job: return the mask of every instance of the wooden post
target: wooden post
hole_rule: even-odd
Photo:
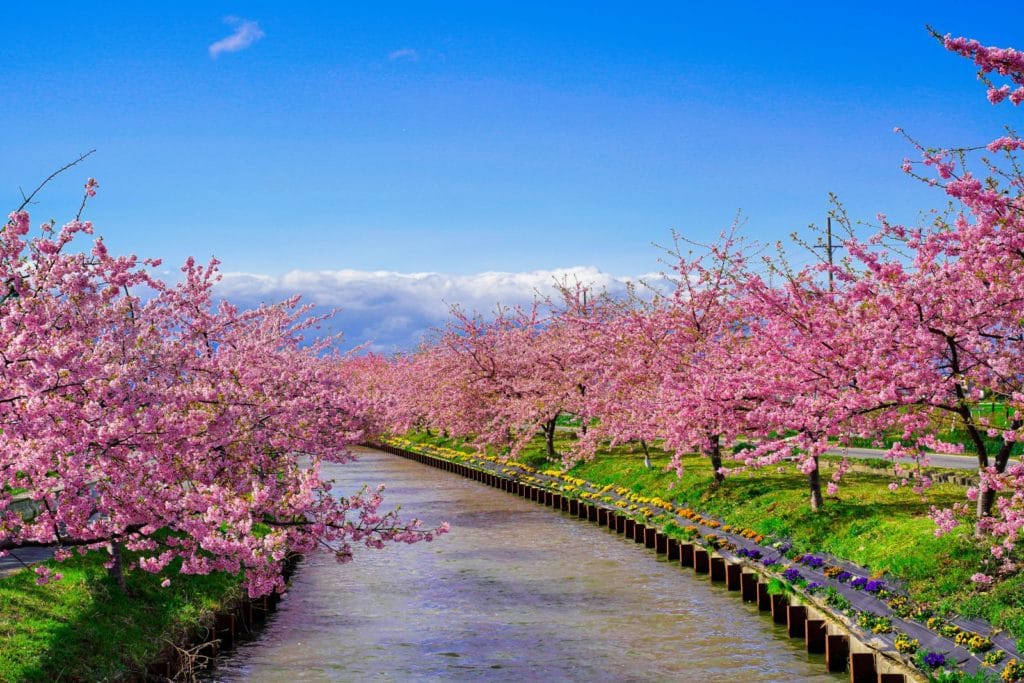
[[[658,532],[656,528],[652,527],[645,527],[644,544],[647,549],[652,549],[656,548],[656,537]]]
[[[695,547],[693,552],[694,568],[696,574],[707,574],[710,570],[710,560],[708,552],[704,549]]]
[[[725,579],[727,591],[740,591],[741,589],[742,565],[731,563],[726,563],[726,569]]]
[[[754,573],[743,572],[741,575],[741,592],[742,600],[746,602],[757,602],[757,595],[758,575]]]
[[[823,654],[826,650],[826,622],[821,619],[808,619],[805,623],[805,636],[806,652],[816,654]]]
[[[667,554],[667,545],[668,537],[660,531],[655,534],[655,550],[656,554]]]
[[[253,612],[255,619],[258,623],[264,622],[267,616],[269,604],[265,596],[256,600],[253,605]]]
[[[715,555],[710,557],[710,567],[709,571],[711,580],[714,582],[723,582],[726,578],[726,573],[725,560],[720,556]]]
[[[643,543],[645,535],[646,528],[643,524],[637,523],[634,527],[634,533],[633,538],[636,543]]]
[[[249,633],[253,630],[254,622],[252,603],[251,599],[245,597],[242,601],[237,610],[239,615],[243,631]]]
[[[667,560],[671,562],[679,560],[680,550],[680,545],[677,539],[669,537],[667,540],[667,549],[666,547]]]
[[[787,620],[788,597],[784,594],[773,594],[771,597],[771,611],[773,622],[780,624],[786,624]]]
[[[805,629],[807,612],[806,607],[802,605],[789,605],[787,609],[787,632],[790,638],[805,638],[806,628]]]
[[[235,642],[235,619],[233,614],[227,613],[219,613],[215,620],[215,627],[216,635],[223,647],[229,647]]]
[[[877,683],[878,675],[876,670],[876,666],[874,653],[870,652],[852,652],[850,655],[850,663],[849,663],[851,683]]]
[[[694,545],[690,543],[680,543],[680,565],[683,567],[694,567],[695,551]]]
[[[840,672],[847,669],[849,656],[849,640],[847,636],[839,634],[827,634],[825,640],[825,651],[826,667],[829,672]]]

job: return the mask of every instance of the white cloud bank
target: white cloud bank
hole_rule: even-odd
[[[489,272],[467,275],[348,270],[292,271],[280,277],[247,273],[226,273],[217,287],[218,295],[244,307],[280,300],[300,293],[304,302],[314,304],[319,310],[342,308],[336,322],[343,331],[350,346],[370,340],[374,349],[385,351],[413,348],[431,328],[441,326],[448,317],[450,306],[457,304],[467,311],[491,313],[498,304],[509,306],[531,303],[535,296],[552,294],[558,282],[579,282],[616,295],[624,294],[629,284],[642,281],[654,284],[665,281],[663,275],[655,273],[635,277],[611,275],[592,267],[573,267],[561,269],[520,272]]]
[[[233,16],[224,18],[224,23],[234,27],[234,32],[228,36],[211,44],[208,49],[211,58],[215,58],[223,52],[237,52],[247,48],[260,39],[264,37],[264,33],[260,28],[257,22]]]

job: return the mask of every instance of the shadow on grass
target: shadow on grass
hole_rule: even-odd
[[[130,595],[122,594],[102,566],[105,556],[93,553],[84,558],[78,557],[53,566],[66,577],[62,580],[43,586],[36,585],[34,573],[21,572],[0,581],[0,680],[53,681],[122,680],[140,672],[168,646],[164,639],[170,633],[182,633],[197,626],[202,616],[237,594],[238,578],[227,575],[199,576],[175,576],[169,589],[159,586],[162,577],[134,571],[129,577]]]

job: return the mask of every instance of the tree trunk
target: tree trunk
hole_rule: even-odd
[[[646,469],[650,469],[652,466],[650,458],[649,449],[648,445],[644,439],[641,439],[640,442],[644,455],[644,465]]]
[[[966,399],[966,390],[958,384],[954,387],[960,402],[958,410],[964,427],[977,451],[979,470],[979,494],[977,499],[975,537],[980,538],[984,536],[983,519],[991,516],[997,492],[990,490],[981,491],[981,471],[988,468],[990,464],[988,451],[983,438],[981,430],[975,423],[970,407]],[[1005,473],[1015,443],[1004,439],[999,449],[994,455],[994,467],[997,473]],[[953,362],[952,369],[959,372],[958,358],[955,347],[950,340]],[[1010,430],[1017,430],[1024,426],[1024,421],[1015,418],[1008,426]]]
[[[975,538],[981,538],[985,535],[982,520],[990,515],[995,499],[995,491],[981,491],[981,472],[989,466],[988,452],[980,431],[974,423],[970,408],[965,399],[963,390],[957,385],[957,394],[960,399],[959,413],[965,429],[973,444],[977,453],[979,472],[979,492],[976,509],[976,522],[974,534]]]
[[[554,439],[556,427],[557,415],[542,425],[545,437],[546,454],[549,460],[555,460],[558,456],[554,448]]]
[[[995,492],[990,488],[981,493],[981,472],[978,476],[978,485],[979,489],[977,514],[979,523],[974,530],[975,537],[980,538],[984,535],[980,522],[985,517],[990,517],[995,503]],[[1007,471],[1007,467],[1010,463],[1010,456],[1014,450],[1014,441],[1005,440],[999,445],[999,449],[995,456],[995,471],[1001,474]],[[988,458],[987,454],[982,458],[979,454],[978,461],[979,469],[988,465]],[[1022,425],[1022,420],[1015,420],[1008,426],[1012,429],[1020,429]]]
[[[810,504],[812,512],[818,512],[821,508],[823,504],[823,499],[821,487],[820,472],[820,465],[818,457],[814,455],[814,461],[815,467],[813,471],[808,474],[808,479],[810,491]]]
[[[124,594],[128,593],[124,571],[123,554],[123,545],[119,542],[113,542],[110,546],[110,553],[112,557],[112,564],[108,571],[108,575],[113,579],[120,590]]]
[[[983,491],[979,491],[976,510],[977,524],[975,528],[975,537],[979,538],[985,535],[981,523],[983,519],[990,516],[994,503],[996,495],[995,491],[991,489],[986,489]],[[980,475],[979,477],[979,490],[980,488]]]
[[[716,434],[708,437],[707,445],[705,448],[705,453],[710,459],[713,472],[714,481],[713,486],[719,486],[724,480],[724,476],[721,472],[722,466],[720,435]]]
[[[581,413],[578,417],[579,417],[581,424],[580,431],[581,435],[586,435],[588,426],[587,423],[588,422],[585,415]],[[578,384],[577,386],[581,397],[585,397],[586,393],[586,386],[582,384]]]

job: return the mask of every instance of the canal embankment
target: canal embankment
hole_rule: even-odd
[[[543,472],[531,467],[441,447],[399,439],[389,442],[410,458],[434,457],[432,464],[460,473],[602,524],[616,524],[618,531],[670,556],[678,552],[673,545],[684,541],[694,549],[680,551],[682,563],[694,553],[693,566],[741,592],[745,574],[755,572],[762,587],[746,590],[747,598],[757,601],[757,592],[793,597],[786,606],[772,609],[776,619],[795,619],[794,632],[817,639],[798,624],[811,613],[812,630],[823,620],[846,634],[849,644],[842,663],[829,663],[829,667],[847,667],[856,680],[865,680],[895,665],[893,674],[914,675],[909,667],[968,676],[999,678],[1000,669],[1013,673],[1018,655],[1014,634],[979,619],[939,610],[907,593],[907,584],[896,576],[858,565],[826,552],[794,552],[790,541],[781,549],[777,540],[742,524],[729,524],[718,518],[616,485],[611,477],[596,483],[553,469]],[[905,557],[914,559],[914,549],[906,547],[913,536],[903,537]],[[761,598],[760,605],[769,609],[782,598]],[[868,533],[862,535],[861,544],[869,543]]]

